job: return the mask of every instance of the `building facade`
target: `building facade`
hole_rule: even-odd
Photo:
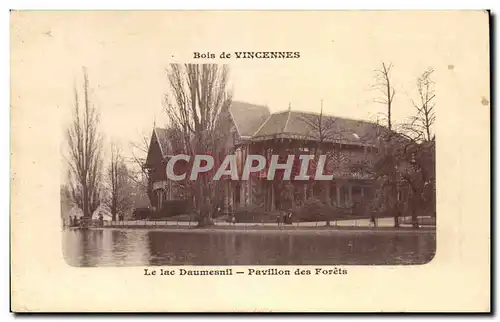
[[[379,135],[384,127],[369,122],[336,117],[327,115],[289,110],[271,114],[268,107],[234,101],[231,106],[229,112],[230,129],[227,142],[227,153],[236,154],[241,179],[242,164],[249,154],[259,154],[270,160],[271,155],[279,155],[284,157],[290,155],[299,156],[305,154],[315,155],[315,161],[320,154],[328,156],[323,173],[333,175],[333,181],[284,181],[279,179],[267,180],[267,168],[250,176],[249,180],[226,180],[224,192],[224,207],[231,209],[251,205],[262,207],[266,212],[284,209],[299,205],[309,198],[315,197],[332,206],[351,208],[361,204],[365,204],[373,198],[373,179],[369,170],[377,152]],[[168,129],[155,128],[152,133],[147,159],[145,165],[149,172],[149,197],[155,210],[162,210],[166,201],[180,199],[189,199],[190,195],[174,182],[166,179],[166,164],[170,156],[174,155]],[[294,162],[294,173],[298,172],[299,164]],[[310,171],[315,171],[313,160]]]

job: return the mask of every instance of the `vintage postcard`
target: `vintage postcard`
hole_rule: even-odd
[[[479,11],[11,11],[11,302],[13,312],[490,312],[490,73],[489,12]]]

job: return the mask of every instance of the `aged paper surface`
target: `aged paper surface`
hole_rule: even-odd
[[[13,312],[100,312],[255,311],[370,312],[467,311],[481,312],[490,311],[490,140],[489,13],[480,11],[420,12],[332,12],[242,12],[118,12],[20,11],[11,13],[11,192],[11,291]],[[381,84],[378,72],[390,67],[389,99],[394,95],[392,110],[393,124],[403,124],[414,112],[420,98],[415,84],[422,73],[432,67],[435,145],[435,208],[433,225],[416,228],[401,218],[401,227],[393,229],[391,218],[377,218],[379,227],[373,227],[369,217],[349,220],[306,221],[267,223],[262,219],[247,225],[229,220],[209,228],[186,227],[171,221],[130,220],[119,216],[110,222],[98,212],[90,229],[72,221],[78,212],[65,217],[61,190],[68,177],[67,130],[73,119],[75,89],[84,110],[84,75],[88,78],[88,97],[100,115],[99,128],[102,134],[103,179],[109,174],[112,146],[120,146],[123,159],[133,165],[135,155],[132,141],[150,140],[152,129],[164,127],[168,119],[163,100],[168,87],[167,70],[174,63],[229,65],[233,102],[242,101],[269,108],[270,114],[248,136],[266,143],[265,122],[283,112],[286,116],[283,131],[273,134],[281,143],[297,140],[297,135],[289,138],[292,114],[324,111],[326,115],[387,125],[387,97],[375,87]],[[355,196],[366,198],[368,187],[345,184],[346,189],[329,186],[328,203],[356,214]],[[339,147],[367,146],[358,142],[363,124],[349,127],[350,139],[344,137]],[[266,213],[286,208],[276,195],[282,188],[270,190]],[[239,195],[245,189],[238,186],[237,198],[233,189],[222,209],[248,199]],[[230,267],[234,274],[193,276],[181,272],[201,270],[221,272]],[[159,194],[151,194],[149,211],[157,212]],[[237,130],[243,140],[242,128],[255,114],[244,115]],[[293,195],[293,213],[301,205],[301,195]],[[253,52],[254,58],[237,58],[239,52]],[[103,181],[102,204],[106,203],[104,195],[109,186]],[[279,270],[289,270],[291,275],[279,275]],[[295,274],[297,269],[311,274]]]

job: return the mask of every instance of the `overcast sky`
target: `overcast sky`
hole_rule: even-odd
[[[257,104],[267,104],[272,111],[285,110],[290,103],[293,110],[319,111],[321,99],[326,113],[353,118],[375,120],[377,113],[384,112],[384,107],[373,102],[377,94],[370,88],[374,81],[374,70],[380,67],[383,61],[393,64],[392,80],[397,92],[394,103],[394,116],[399,122],[413,113],[409,98],[415,96],[415,80],[427,67],[434,67],[439,97],[439,79],[459,68],[465,47],[477,45],[473,31],[463,26],[463,18],[459,13],[373,12],[262,12],[248,13],[142,12],[54,13],[44,15],[30,14],[18,18],[13,32],[17,47],[13,48],[13,61],[22,62],[18,70],[33,71],[17,85],[32,94],[30,103],[42,106],[49,111],[56,111],[62,126],[66,126],[71,109],[73,82],[81,82],[81,66],[87,66],[95,105],[99,108],[101,115],[101,128],[107,140],[116,142],[127,150],[130,141],[140,139],[141,133],[150,133],[154,119],[159,127],[167,121],[161,107],[166,85],[164,68],[173,62],[195,62],[192,58],[194,51],[215,53],[241,51],[300,51],[300,59],[227,60],[231,70],[231,82],[235,99]],[[459,43],[458,38],[468,40]]]

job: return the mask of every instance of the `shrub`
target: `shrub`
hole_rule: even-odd
[[[133,212],[132,219],[135,220],[141,220],[152,217],[151,216],[152,212],[149,208],[135,208]]]
[[[163,205],[161,210],[156,212],[153,212],[151,218],[153,219],[169,217],[176,216],[188,213],[189,211],[189,204],[188,200],[167,200],[163,202]]]
[[[236,222],[254,222],[269,221],[271,215],[261,207],[256,205],[244,205],[242,206],[238,206],[234,211]]]
[[[339,215],[339,211],[338,207],[327,204],[325,204],[323,210],[322,209],[323,220],[327,221],[328,225],[330,221],[338,219]]]
[[[316,198],[309,198],[300,206],[294,208],[292,212],[295,219],[301,221],[320,221],[325,220],[327,212],[325,205],[322,201]]]

